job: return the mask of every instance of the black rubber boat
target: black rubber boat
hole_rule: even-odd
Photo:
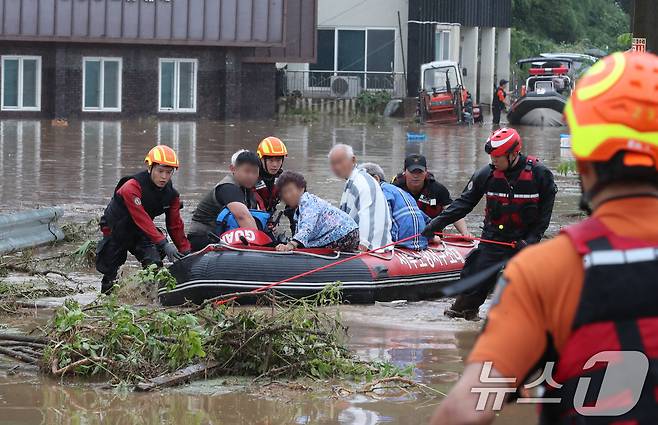
[[[412,301],[433,298],[439,295],[441,287],[458,279],[466,257],[475,246],[471,241],[457,239],[434,245],[423,251],[412,251],[405,249],[397,249],[381,254],[370,254],[274,287],[277,292],[296,298],[312,295],[322,290],[326,285],[341,282],[344,301],[355,303],[373,303],[377,301],[407,300]],[[210,245],[202,252],[188,256],[171,266],[170,270],[178,282],[175,289],[159,288],[159,297],[162,305],[179,305],[188,301],[198,304],[208,299],[237,292],[251,291],[355,255],[354,253],[338,253],[323,249],[307,249],[286,253],[277,252],[270,248],[251,246],[241,247],[222,245]],[[253,302],[255,297],[240,298],[239,303]]]
[[[515,101],[512,105],[507,115],[508,122],[513,125],[520,125],[518,124],[540,126],[544,125],[548,126],[563,125],[561,117],[568,99],[554,91],[547,93],[540,94],[534,93],[529,93]],[[557,124],[556,117],[558,118]],[[530,112],[537,111],[533,113]]]

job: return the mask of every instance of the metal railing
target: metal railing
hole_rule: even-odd
[[[0,254],[3,254],[37,246],[64,239],[64,235],[61,229],[55,223],[63,214],[62,208],[44,208],[20,212],[13,214],[0,214]]]
[[[294,95],[305,97],[355,97],[363,91],[375,91],[384,90],[390,92],[392,97],[399,98],[406,96],[406,80],[403,73],[377,72],[344,72],[304,70],[286,70],[279,74],[280,94],[285,96]],[[344,77],[348,86],[345,94],[337,96],[332,89],[332,83],[336,77]]]

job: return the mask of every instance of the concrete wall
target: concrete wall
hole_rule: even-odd
[[[89,119],[115,119],[127,117],[155,115],[172,119],[186,119],[205,118],[209,119],[271,117],[275,112],[275,68],[273,64],[242,63],[243,50],[208,47],[158,46],[56,43],[17,43],[1,42],[0,55],[40,55],[42,62],[41,99],[41,111],[32,112],[22,111],[0,111],[0,118],[39,117],[56,118],[83,117]],[[82,60],[84,56],[122,57],[122,83],[121,112],[82,112]],[[159,58],[194,58],[198,59],[196,103],[196,113],[172,113],[158,112],[158,100]]]

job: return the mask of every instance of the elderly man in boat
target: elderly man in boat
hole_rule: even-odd
[[[426,224],[430,220],[428,216],[423,213],[418,206],[414,198],[406,191],[394,185],[387,182],[385,176],[383,169],[377,163],[365,163],[359,166],[375,179],[380,185],[388,204],[390,214],[392,219],[391,235],[393,242],[404,240],[398,245],[415,250],[422,250],[427,248],[428,244],[428,239],[420,234]]]
[[[296,224],[295,234],[287,244],[280,244],[276,247],[276,251],[291,251],[298,248],[327,248],[339,251],[356,251],[359,244],[359,229],[354,220],[344,212],[333,206],[324,200],[306,191],[307,185],[306,181],[300,173],[289,171],[284,171],[277,180],[276,185],[282,200],[295,211],[293,217]]]
[[[337,144],[330,151],[328,157],[333,172],[336,176],[346,181],[340,204],[340,209],[348,214],[358,224],[360,237],[359,250],[366,251],[376,249],[391,244],[391,218],[384,193],[377,181],[364,170],[357,167],[357,159],[351,146],[343,144]]]

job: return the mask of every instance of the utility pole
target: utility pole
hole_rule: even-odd
[[[658,8],[655,0],[634,0],[634,3],[632,17],[632,33],[634,38],[646,38],[646,50],[658,54]]]

